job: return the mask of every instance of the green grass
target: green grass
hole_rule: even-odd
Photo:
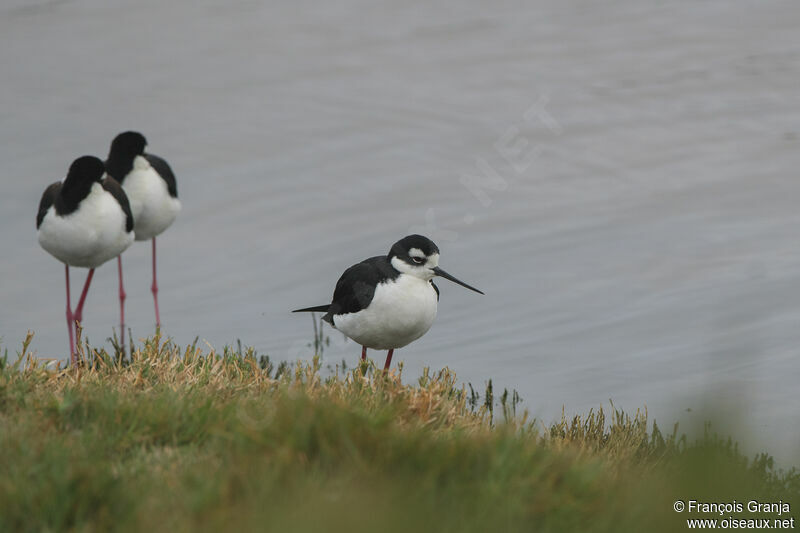
[[[685,519],[702,517],[672,511],[675,499],[722,502],[785,501],[800,505],[800,474],[776,470],[768,455],[746,459],[731,442],[708,431],[702,440],[690,442],[673,428],[664,433],[641,412],[630,416],[612,408],[546,425],[513,414],[514,402],[477,402],[448,369],[429,373],[405,386],[395,372],[385,376],[371,365],[322,377],[317,363],[275,367],[249,351],[204,354],[193,345],[182,349],[157,337],[147,341],[123,365],[101,350],[82,347],[80,367],[54,370],[26,353],[30,336],[16,361],[0,362],[0,531],[104,531],[108,530],[191,531],[242,530],[285,531],[686,531]]]

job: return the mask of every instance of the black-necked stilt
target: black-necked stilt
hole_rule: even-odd
[[[152,239],[152,262],[153,278],[151,289],[153,295],[157,327],[161,327],[158,301],[158,289],[156,271],[156,237],[169,227],[175,219],[181,207],[177,194],[176,179],[168,163],[158,156],[145,152],[147,141],[141,133],[130,131],[118,134],[112,141],[106,165],[107,173],[119,181],[129,198],[135,224],[135,239],[139,241]],[[118,259],[121,339],[124,347],[124,301],[126,296],[123,285],[121,255]]]
[[[82,320],[82,310],[95,268],[123,252],[134,241],[134,224],[129,202],[123,190],[116,181],[105,176],[104,164],[98,157],[84,156],[73,162],[64,181],[51,184],[42,195],[37,216],[38,241],[45,250],[65,264],[67,305],[66,315],[69,333],[71,362],[75,360],[75,347],[72,327]],[[90,268],[75,313],[70,310],[69,266]]]
[[[437,312],[439,290],[432,281],[433,277],[440,276],[481,294],[481,291],[455,278],[439,267],[439,248],[429,239],[420,235],[409,235],[395,243],[387,255],[373,257],[348,268],[338,280],[331,304],[299,309],[292,312],[326,312],[322,318],[362,346],[362,361],[366,358],[366,348],[389,350],[383,370],[388,370],[394,350],[405,346],[424,335],[431,327]]]

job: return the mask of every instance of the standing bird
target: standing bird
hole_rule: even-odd
[[[439,248],[429,239],[420,235],[409,235],[396,242],[386,256],[372,257],[350,267],[342,275],[337,283],[331,304],[299,309],[292,312],[325,312],[323,319],[350,338],[362,345],[361,359],[365,361],[367,348],[388,350],[384,371],[389,369],[394,349],[402,348],[425,334],[431,327],[437,312],[439,290],[432,281],[433,276],[441,276],[480,294],[484,293],[450,275],[439,267]]]
[[[98,158],[84,155],[73,162],[64,181],[51,184],[44,192],[40,201],[36,222],[39,243],[46,251],[65,264],[67,305],[66,314],[69,336],[71,362],[75,362],[75,343],[72,330],[82,319],[83,307],[95,268],[120,254],[131,245],[134,239],[134,223],[128,199],[119,184],[106,176],[103,162]],[[69,266],[90,268],[77,306],[73,314],[70,305]]]
[[[152,261],[153,279],[151,287],[155,305],[156,326],[161,327],[158,301],[158,288],[156,270],[156,236],[160,234],[172,224],[181,208],[177,195],[176,179],[168,163],[156,155],[145,152],[147,141],[141,133],[128,131],[116,136],[111,144],[108,158],[105,163],[108,174],[119,181],[129,198],[134,220],[135,239],[138,241],[152,239]],[[123,284],[121,255],[118,260],[121,342],[124,348],[124,302],[126,295]]]

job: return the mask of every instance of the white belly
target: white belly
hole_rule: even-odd
[[[134,163],[134,168],[125,178],[122,186],[129,200],[134,221],[135,240],[148,240],[160,234],[172,224],[181,208],[179,200],[170,196],[166,183],[142,156],[136,156]]]
[[[394,349],[403,347],[424,335],[431,327],[436,316],[438,303],[437,295],[430,282],[402,273],[396,280],[380,284],[376,288],[373,300],[367,308],[357,312],[334,316],[333,320],[336,328],[361,345],[374,349]]]
[[[87,197],[81,202],[79,209],[65,216],[57,216],[54,205],[50,207],[38,229],[38,239],[41,246],[48,252],[59,260],[71,266],[94,268],[122,253],[134,241],[134,234],[125,232],[126,216],[114,197],[103,189],[99,183],[94,183]]]

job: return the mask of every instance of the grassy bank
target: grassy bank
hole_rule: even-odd
[[[511,414],[511,403],[476,401],[448,370],[429,373],[404,385],[395,373],[385,376],[370,366],[323,377],[315,364],[276,368],[251,353],[203,353],[195,347],[180,348],[156,338],[138,347],[130,362],[120,365],[104,352],[83,349],[81,367],[57,371],[22,353],[0,365],[0,531],[51,530],[103,531],[108,529],[166,531],[226,530],[303,531],[684,531],[687,515],[673,512],[674,500],[791,502],[800,506],[800,476],[795,472],[776,472],[768,456],[745,459],[731,442],[708,433],[701,441],[689,442],[672,427],[667,433],[653,427],[641,412],[631,416],[612,409],[564,419],[549,426]]]

